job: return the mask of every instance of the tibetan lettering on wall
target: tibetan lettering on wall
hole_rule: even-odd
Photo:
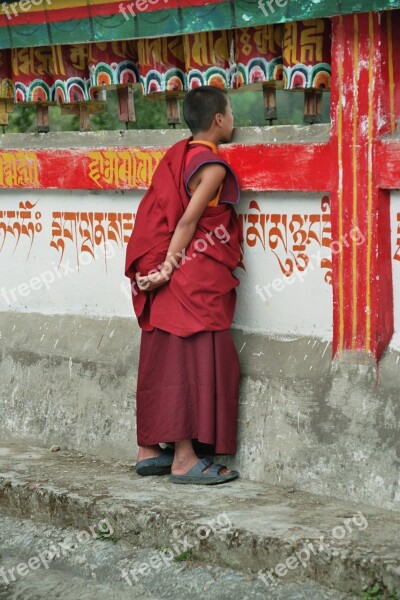
[[[235,272],[240,282],[238,293],[238,308],[235,314],[234,325],[240,328],[249,328],[254,331],[266,331],[276,335],[316,335],[330,340],[332,333],[332,258],[333,254],[329,198],[319,193],[265,193],[244,192],[237,208],[239,218],[243,226],[244,241],[242,267]]]
[[[142,192],[134,191],[106,191],[96,186],[93,191],[53,190],[2,190],[2,209],[0,215],[0,266],[2,274],[0,302],[19,310],[37,310],[43,312],[87,311],[91,314],[110,314],[131,315],[131,299],[123,273],[124,254]],[[237,209],[244,231],[244,245],[243,268],[237,269],[236,274],[240,280],[235,325],[251,327],[255,330],[314,334],[329,337],[332,325],[331,259],[334,253],[341,250],[332,240],[329,203],[326,196],[319,194],[244,192]],[[394,194],[392,260],[396,291],[400,270],[400,212],[398,208],[398,194]],[[343,240],[346,253],[350,245],[364,242],[361,235],[351,240]],[[319,300],[310,303],[310,297]],[[107,276],[107,286],[102,278]]]
[[[331,25],[329,19],[312,19],[280,25],[268,25],[236,29],[227,29],[115,42],[74,43],[13,48],[0,52],[0,98],[14,96],[17,103],[65,104],[86,103],[104,99],[98,95],[98,89],[133,85],[140,85],[145,95],[156,93],[179,94],[205,84],[227,89],[235,89],[256,83],[272,83],[283,80],[285,90],[308,89],[326,90],[330,88]]]
[[[264,252],[272,252],[278,262],[281,273],[286,277],[292,276],[295,270],[302,272],[309,268],[310,260],[316,259],[321,269],[325,271],[324,278],[325,283],[332,284],[332,263],[330,257],[314,256],[309,255],[310,245],[314,242],[322,248],[330,249],[332,243],[330,214],[328,197],[323,197],[321,203],[319,212],[312,214],[284,213],[274,214],[267,214],[262,212],[256,200],[250,200],[248,208],[250,212],[242,213],[238,216],[243,228],[245,245],[251,248],[261,244]]]
[[[135,215],[143,192],[120,190],[106,191],[93,182],[93,190],[2,190],[2,214],[0,220],[0,268],[3,276],[0,291],[0,305],[19,311],[38,311],[45,314],[70,313],[79,314],[132,316],[131,293],[129,283],[124,276],[124,257],[127,243],[134,224]],[[331,288],[324,280],[327,276],[328,267],[322,264],[322,258],[329,258],[330,227],[328,202],[319,194],[281,195],[276,200],[265,193],[244,192],[237,210],[245,228],[244,267],[235,271],[244,284],[238,289],[236,323],[245,323],[254,318],[254,328],[268,331],[276,325],[271,319],[271,309],[277,314],[278,330],[282,329],[279,318],[292,328],[298,319],[284,292],[279,296],[268,284],[280,277],[282,281],[290,281],[289,273],[291,269],[305,278],[304,283],[299,279],[286,289],[297,299],[312,291],[320,295],[318,312],[302,299],[302,328],[310,332],[313,326],[323,335],[331,326]],[[261,286],[257,293],[256,284]]]
[[[134,224],[135,214],[131,213],[83,212],[70,212],[52,211],[52,225],[50,247],[56,249],[59,254],[59,264],[63,260],[66,244],[72,244],[76,251],[77,268],[79,268],[80,257],[86,253],[95,259],[96,255],[96,247],[106,247],[111,241],[120,246],[128,243]]]
[[[233,63],[233,33],[230,31],[221,31],[217,32],[204,32],[183,36],[185,63],[188,89],[192,89],[201,85],[212,85],[224,89],[230,88],[230,69]]]
[[[235,41],[235,65],[232,76],[231,87],[235,89],[248,85],[263,83],[273,84],[282,80],[283,76],[282,43],[283,29],[281,25],[266,25],[261,27],[238,29],[234,31]]]
[[[154,172],[166,150],[161,149],[121,148],[115,149],[88,150],[77,149],[73,151],[67,150],[34,150],[30,151],[16,150],[0,151],[0,188],[30,188],[97,189],[145,189],[149,187]],[[69,168],[64,168],[67,163]]]
[[[7,210],[0,210],[0,253],[7,239],[11,237],[15,243],[14,252],[17,247],[21,237],[26,236],[30,241],[28,256],[29,257],[36,233],[42,232],[41,212],[37,210],[33,213],[37,203],[32,203],[28,201],[24,202],[20,201],[18,204],[18,210],[13,209]]]
[[[157,147],[139,146],[115,146],[111,148],[88,148],[28,150],[0,150],[0,189],[10,188],[51,189],[147,189],[151,182],[152,174],[168,148],[161,145]],[[329,156],[329,147],[325,144],[287,144],[277,147],[279,153],[275,153],[275,146],[258,144],[250,145],[228,145],[222,148],[220,152],[238,174],[241,190],[262,190],[266,188],[273,190],[292,189],[295,185],[299,191],[328,191],[329,185],[325,166]],[[291,176],[286,182],[281,179],[282,172],[290,172]],[[296,168],[293,170],[293,157],[297,157]],[[268,160],[268,170],[264,168],[264,160]],[[182,132],[182,138],[177,136],[176,140],[183,138],[186,132]]]
[[[88,156],[90,159],[88,176],[98,187],[103,188],[113,187],[118,188],[122,187],[136,189],[142,189],[148,187],[151,182],[153,174],[164,154],[162,151],[144,151],[133,149],[128,150],[113,150],[89,152]]]
[[[131,295],[124,272],[124,259],[126,248],[134,223],[142,192],[66,190],[24,190],[16,189],[1,191],[0,232],[0,310],[17,310],[21,312],[40,312],[44,314],[61,314],[131,315]]]
[[[59,255],[58,266],[62,262],[66,248],[71,245],[76,255],[77,269],[81,258],[86,253],[95,259],[96,247],[112,244],[122,248],[128,241],[134,225],[135,213],[127,212],[95,212],[51,211],[51,231],[47,231],[43,224],[42,214],[43,210],[39,209],[39,200],[34,203],[28,201],[19,201],[17,210],[11,208],[0,210],[0,253],[6,248],[9,240],[13,242],[13,254],[26,237],[30,242],[27,258],[29,258],[35,239],[39,233],[49,239],[48,246],[56,250]]]
[[[331,81],[331,69],[330,65],[331,47],[331,23],[329,19],[313,19],[304,21],[289,23],[285,23],[284,27],[283,50],[283,85],[286,90],[304,89],[329,90]]]
[[[155,93],[176,92],[183,92],[187,90],[183,41],[182,36],[173,36],[169,37],[162,37],[138,40],[138,62],[140,66],[140,77],[143,89],[143,93],[147,95]]]
[[[0,188],[10,188],[19,187],[36,188],[40,186],[39,179],[38,158],[35,152],[28,151],[10,150],[10,151],[0,151]]]
[[[394,260],[396,260],[400,261],[400,213],[397,213],[397,248],[394,255]]]

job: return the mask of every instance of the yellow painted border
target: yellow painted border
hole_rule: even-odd
[[[368,16],[369,20],[369,83],[368,87],[369,101],[368,128],[368,191],[367,228],[367,252],[366,275],[366,306],[365,310],[366,314],[366,352],[370,352],[371,346],[371,264],[372,242],[372,216],[373,194],[373,182],[372,178],[373,160],[373,122],[374,116],[373,111],[374,89],[374,28],[373,13],[370,12]]]
[[[357,221],[358,203],[358,189],[357,166],[357,149],[358,119],[358,87],[359,65],[359,26],[358,17],[355,13],[353,17],[354,34],[353,55],[353,90],[354,94],[353,103],[353,137],[352,158],[353,180],[353,230],[358,227]],[[356,346],[357,330],[357,296],[358,292],[357,279],[357,237],[353,235],[352,246],[352,347],[354,350]]]
[[[337,127],[338,135],[338,209],[339,231],[339,240],[343,240],[343,62],[340,56],[337,58],[338,70],[338,86],[339,90],[338,97]],[[343,279],[343,252],[339,252],[339,352],[343,352],[344,340],[344,302]],[[343,17],[340,15],[338,31],[341,42],[343,44]],[[342,47],[342,54],[345,48]]]

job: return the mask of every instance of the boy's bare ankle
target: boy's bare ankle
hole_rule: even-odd
[[[197,462],[199,460],[196,454],[192,451],[193,452],[189,452],[181,453],[175,452],[174,459],[174,464],[184,465],[190,463],[194,462],[193,461]]]
[[[186,455],[177,456],[175,452],[174,459],[171,470],[172,474],[177,475],[182,475],[188,472],[197,463],[199,459],[196,454]]]
[[[150,458],[152,458],[160,455],[161,453],[161,449],[160,447],[157,443],[156,445],[144,446],[139,446],[138,454],[136,463],[137,462]]]

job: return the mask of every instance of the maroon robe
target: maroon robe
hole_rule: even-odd
[[[127,247],[125,273],[131,280],[133,304],[142,332],[137,391],[137,433],[139,446],[184,439],[197,439],[201,442],[213,445],[217,454],[235,454],[236,440],[239,370],[239,363],[236,350],[229,332],[234,312],[238,279],[232,274],[240,260],[240,245],[242,237],[235,211],[232,205],[239,200],[239,192],[236,177],[226,162],[210,150],[198,153],[185,168],[187,145],[191,138],[177,143],[168,151],[155,172],[151,186],[142,200],[136,215],[135,225]],[[165,259],[173,233],[190,200],[187,191],[187,183],[193,173],[204,164],[208,162],[225,164],[227,171],[219,205],[206,208],[198,223],[194,236],[177,268],[166,285],[149,293],[140,291],[135,282],[135,274],[139,272],[143,275],[160,266]]]

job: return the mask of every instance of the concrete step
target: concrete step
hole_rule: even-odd
[[[390,593],[400,595],[400,513],[295,490],[240,480],[220,486],[180,486],[172,484],[167,477],[138,477],[128,462],[102,459],[68,450],[53,452],[47,449],[15,444],[0,448],[0,512],[13,517],[27,518],[64,527],[72,527],[92,533],[93,524],[110,523],[115,537],[142,548],[160,548],[159,554],[143,562],[136,575],[143,578],[156,561],[169,561],[189,552],[201,561],[236,569],[251,569],[270,590],[281,583],[313,581],[346,593],[359,594],[378,582],[388,598]]]
[[[91,535],[86,539],[82,539],[82,532],[70,527],[65,528],[24,519],[0,515],[0,540],[1,556],[0,579],[0,600],[189,600],[266,600],[266,595],[269,600],[359,600],[356,596],[342,593],[309,581],[300,583],[283,581],[266,591],[265,585],[258,577],[247,570],[235,570],[199,562],[194,556],[164,562],[140,576],[135,575],[143,565],[148,563],[149,557],[156,556],[160,550],[153,548],[136,548],[129,542],[120,539],[114,544],[107,538],[98,539]],[[60,551],[50,562],[46,558],[47,549],[51,552],[54,547]],[[66,552],[65,547],[72,548]]]

